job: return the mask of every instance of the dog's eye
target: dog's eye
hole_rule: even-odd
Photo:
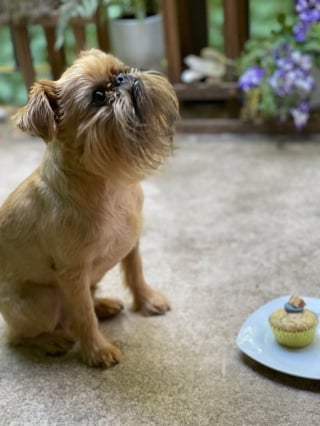
[[[105,93],[103,89],[97,89],[93,92],[92,101],[92,102],[94,105],[99,107],[105,105],[106,97]]]

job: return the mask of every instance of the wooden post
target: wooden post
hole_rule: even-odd
[[[50,65],[53,79],[59,79],[64,70],[65,66],[65,57],[63,47],[57,50],[55,47],[56,36],[55,27],[51,26],[47,26],[43,25],[43,28],[46,40],[47,46],[48,57],[48,61]]]
[[[106,7],[104,6],[103,5],[101,1],[99,1],[99,4],[95,17],[97,36],[98,44],[100,49],[107,53],[108,52],[110,51],[110,47],[108,29],[108,17],[106,11]]]
[[[164,37],[166,54],[167,62],[167,72],[169,80],[173,83],[176,83],[180,81],[181,67],[181,59],[178,28],[177,22],[176,1],[174,0],[161,0],[161,6],[163,18],[164,32]]]
[[[22,72],[26,87],[28,92],[35,80],[35,73],[33,65],[32,57],[31,53],[29,37],[27,27],[26,25],[16,25],[12,24],[11,26],[12,34],[15,45],[16,52],[18,65]]]
[[[70,26],[71,26],[74,35],[75,41],[75,50],[77,55],[83,50],[85,50],[86,43],[85,24],[84,22],[71,22]]]
[[[224,29],[225,49],[225,53],[227,57],[233,59],[238,58],[243,48],[245,42],[249,36],[249,7],[248,0],[223,0],[224,14]]]
[[[177,0],[178,23],[180,38],[180,46],[182,59],[189,54],[199,55],[201,48],[208,46],[208,34],[207,11],[207,5],[205,0]]]

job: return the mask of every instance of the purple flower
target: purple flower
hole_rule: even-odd
[[[306,73],[300,69],[292,70],[288,72],[281,70],[277,70],[273,73],[269,79],[269,83],[275,92],[279,96],[286,96],[292,94],[296,92],[302,96],[309,95],[314,87],[314,80],[311,75]]]
[[[276,70],[272,75],[269,80],[270,85],[273,89],[276,94],[277,95],[283,97],[288,95],[293,89],[292,80],[291,76],[282,72],[278,70]]]
[[[269,82],[277,96],[286,96],[295,93],[300,96],[304,97],[310,94],[314,86],[314,80],[310,73],[310,69],[312,68],[312,60],[311,56],[302,54],[301,52],[293,50],[286,45],[279,49],[275,53],[275,61],[276,69],[270,77]]]
[[[283,44],[269,52],[271,55],[271,61],[261,62],[266,64],[266,70],[258,66],[253,66],[247,69],[239,78],[238,85],[242,90],[246,92],[260,85],[262,98],[261,109],[264,104],[264,95],[274,97],[274,105],[282,118],[287,118],[289,113],[292,117],[296,128],[300,130],[304,127],[308,120],[310,112],[310,101],[315,84],[315,81],[312,73],[314,65],[313,56],[301,52],[299,47],[295,49],[289,42]],[[309,35],[309,32],[315,23],[320,23],[320,0],[295,0],[295,7],[297,18],[295,25],[291,34],[294,38],[293,45],[297,45],[297,42],[306,42]],[[270,114],[277,112],[270,108]]]
[[[239,87],[244,91],[246,92],[259,85],[265,74],[265,70],[258,66],[252,66],[245,71],[240,78],[238,82]]]
[[[293,51],[291,54],[291,59],[294,67],[299,67],[301,70],[308,71],[311,69],[313,64],[312,59],[310,55],[303,54],[299,51]]]
[[[291,57],[290,56],[288,57],[280,57],[277,59],[276,59],[275,63],[278,68],[284,71],[288,71],[292,69],[293,67],[293,62]]]
[[[301,53],[298,51],[294,51],[292,47],[287,43],[283,43],[280,47],[273,49],[272,54],[274,58],[276,67],[277,67],[284,70],[288,70],[293,68],[294,62],[301,61],[301,58],[296,55]]]
[[[301,22],[299,22],[294,26],[293,30],[293,34],[297,42],[302,42],[306,41],[310,27],[310,24]]]
[[[320,10],[314,9],[307,9],[298,14],[298,16],[299,20],[303,23],[307,23],[310,24],[314,22],[318,22],[320,17]]]
[[[297,0],[295,8],[298,16],[298,22],[293,29],[293,33],[295,38],[298,42],[304,42],[307,38],[308,33],[311,25],[315,22],[320,22],[320,0]]]
[[[310,110],[310,106],[308,102],[306,101],[302,101],[298,107],[290,109],[290,114],[292,115],[294,122],[295,126],[297,130],[301,130],[307,122],[309,117]]]
[[[307,0],[296,0],[296,3],[295,8],[297,12],[298,13],[299,13],[308,7],[308,5],[309,1]]]
[[[320,5],[320,1],[318,0],[296,0],[296,3],[295,7],[297,14],[298,12],[299,17],[302,16],[302,20],[304,20],[308,19],[314,21],[319,18]]]
[[[295,87],[300,93],[308,95],[312,93],[311,92],[314,87],[314,78],[310,75],[305,75],[302,73],[300,73],[300,75],[297,79],[295,83]]]

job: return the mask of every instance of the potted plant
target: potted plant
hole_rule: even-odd
[[[109,26],[110,42],[113,53],[126,63],[136,68],[155,69],[161,71],[164,54],[162,17],[159,13],[159,5],[157,0],[124,0],[112,1],[107,2],[108,6],[115,5],[119,7],[119,12],[117,16],[109,19]]]
[[[64,31],[70,19],[74,17],[79,16],[86,18],[90,17],[96,12],[98,5],[102,3],[106,7],[109,18],[109,31],[111,51],[124,62],[132,67],[161,70],[164,53],[163,33],[162,24],[162,17],[159,12],[159,0],[61,0],[59,11],[59,19],[57,31],[57,48],[62,46],[64,39]]]

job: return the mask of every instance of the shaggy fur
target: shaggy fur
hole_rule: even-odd
[[[119,362],[121,351],[106,339],[99,330],[97,318],[105,318],[116,314],[123,308],[120,301],[106,298],[100,300],[94,296],[96,286],[106,272],[121,261],[125,283],[133,293],[134,307],[145,315],[164,314],[169,308],[169,302],[163,294],[154,290],[145,282],[139,250],[139,241],[143,195],[139,182],[160,165],[171,152],[175,121],[178,115],[178,105],[174,91],[166,79],[156,72],[142,72],[130,69],[114,57],[97,50],[82,53],[76,62],[56,81],[40,81],[34,84],[27,105],[19,111],[16,117],[18,128],[43,138],[47,145],[44,157],[38,169],[11,194],[0,209],[0,310],[8,326],[12,343],[37,347],[48,353],[65,353],[79,340],[83,360],[90,365],[107,367]]]

